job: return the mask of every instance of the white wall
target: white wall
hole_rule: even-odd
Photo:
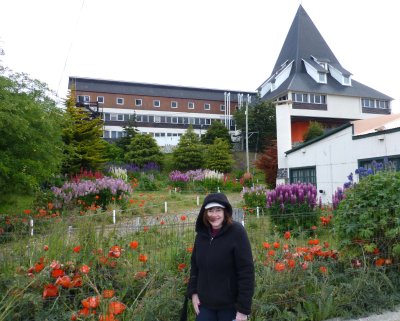
[[[400,155],[400,130],[392,133],[370,136],[359,139],[352,139],[352,126],[343,130],[317,142],[287,155],[286,158],[288,167],[293,168],[297,167],[316,166],[317,184],[317,189],[325,191],[321,196],[324,203],[330,203],[332,199],[332,194],[347,181],[347,177],[350,173],[354,173],[358,166],[358,160],[363,159],[396,155]]]

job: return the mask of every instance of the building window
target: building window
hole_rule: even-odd
[[[326,98],[325,98],[326,96],[325,95],[315,94],[310,94],[310,103],[315,104],[325,104],[326,102]]]
[[[160,100],[153,100],[153,107],[160,107]]]
[[[188,102],[188,109],[194,109],[195,107],[195,106],[194,102]]]
[[[104,103],[104,96],[97,96],[97,102],[100,103]]]
[[[117,98],[116,100],[116,104],[119,105],[123,105],[124,103],[124,98]]]
[[[171,101],[171,108],[178,108],[178,102],[176,101]]]
[[[311,167],[293,168],[289,169],[290,175],[290,183],[310,183],[314,185],[316,185],[316,167],[314,166],[315,167]]]
[[[304,93],[292,93],[292,100],[295,102],[304,103],[308,103],[308,94]]]
[[[319,72],[318,75],[318,79],[319,83],[326,83],[327,81],[326,73],[323,73]]]
[[[400,171],[400,155],[395,155],[397,156],[382,157],[378,158],[368,159],[359,160],[358,159],[359,169],[362,168],[373,173],[378,170],[391,170]]]
[[[225,105],[221,104],[220,107],[220,111],[225,111]]]
[[[142,99],[135,99],[135,106],[137,107],[141,107],[142,105]]]
[[[77,102],[80,103],[89,103],[90,101],[90,96],[84,95],[78,95],[77,98]]]
[[[204,106],[204,110],[210,110],[210,106],[211,107],[209,103],[205,103]]]

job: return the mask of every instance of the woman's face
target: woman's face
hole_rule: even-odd
[[[222,227],[224,219],[224,209],[220,207],[213,207],[207,210],[207,212],[208,220],[213,229],[218,229]]]

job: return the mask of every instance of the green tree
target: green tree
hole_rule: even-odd
[[[163,163],[163,155],[155,139],[151,136],[147,134],[136,134],[131,140],[130,146],[128,144],[128,150],[124,158],[127,163],[132,163],[142,167],[146,164],[151,163],[155,163],[161,167]]]
[[[199,169],[204,166],[204,158],[203,154],[204,150],[204,145],[200,141],[198,137],[194,132],[192,126],[189,126],[186,132],[180,138],[180,140],[177,146],[173,152],[173,160],[174,168],[180,170],[186,170]]]
[[[303,137],[304,142],[311,140],[320,136],[324,134],[324,130],[323,125],[316,121],[312,121],[309,123],[309,127]]]
[[[63,139],[66,146],[64,151],[63,172],[71,174],[77,173],[83,169],[90,170],[101,170],[103,166],[108,160],[106,156],[107,152],[107,144],[102,138],[103,121],[98,117],[94,117],[87,111],[81,108],[75,107],[74,90],[72,90],[69,98],[66,102],[67,123],[63,130]]]
[[[12,193],[29,193],[37,189],[40,184],[55,174],[59,173],[62,157],[63,141],[62,143],[60,126],[63,121],[63,114],[61,109],[57,107],[55,101],[50,98],[50,92],[45,84],[31,79],[25,74],[14,73],[0,66],[0,194],[3,199]]]
[[[257,100],[249,106],[248,111],[249,111],[248,120],[249,144],[249,150],[257,152],[258,151],[264,150],[270,140],[276,139],[276,120],[275,105],[271,102]],[[246,121],[245,108],[243,107],[234,114],[234,118],[236,123],[237,128],[241,131],[243,140],[246,140]]]
[[[120,148],[122,149],[123,153],[127,152],[129,148],[128,147],[131,143],[131,139],[137,135],[138,131],[136,127],[136,116],[134,113],[133,118],[129,119],[123,127],[124,131],[124,136],[118,139],[115,144]]]
[[[229,144],[225,139],[219,138],[215,138],[213,145],[207,145],[206,148],[207,152],[205,156],[205,168],[217,171],[221,173],[227,173],[232,171],[232,167],[234,162],[232,153],[231,152]]]
[[[219,138],[223,139],[227,142],[228,142],[230,148],[232,147],[231,136],[230,138],[229,130],[219,121],[213,121],[211,125],[207,130],[205,134],[201,137],[201,141],[203,144],[210,145],[214,143],[215,138]]]

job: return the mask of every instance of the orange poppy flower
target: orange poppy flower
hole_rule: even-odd
[[[99,262],[104,265],[107,264],[108,260],[108,258],[104,256],[100,256],[99,258]]]
[[[307,253],[304,257],[304,260],[307,261],[313,261],[313,256],[310,252],[308,255]]]
[[[92,296],[82,300],[81,302],[83,306],[83,307],[88,308],[92,308],[90,309],[97,308],[99,306],[100,302],[100,297],[98,296]]]
[[[192,247],[188,247],[186,250],[187,252],[192,253],[193,252],[193,248]]]
[[[121,255],[122,250],[120,246],[112,246],[109,251],[109,257],[112,257],[119,258]]]
[[[55,283],[56,285],[60,285],[64,288],[71,288],[73,286],[71,280],[72,279],[68,276],[62,276],[57,279]]]
[[[38,273],[44,269],[45,265],[42,263],[39,262],[35,264],[34,270],[37,274]]]
[[[82,265],[80,269],[80,272],[84,274],[88,274],[90,270],[90,267],[87,265]]]
[[[163,220],[161,220],[160,224],[163,225],[165,224],[165,221]]]
[[[294,268],[296,264],[295,262],[296,261],[292,259],[288,259],[287,262],[288,267],[290,268]]]
[[[327,272],[327,267],[323,266],[322,265],[319,269],[320,272],[324,274],[328,273]]]
[[[275,264],[275,270],[279,272],[285,270],[285,264],[283,263],[279,263],[279,262]]]
[[[286,240],[290,239],[291,235],[290,231],[288,231],[284,233],[284,237]]]
[[[110,302],[108,308],[108,312],[115,315],[121,314],[126,308],[126,306],[122,303],[118,301],[112,301],[114,302]]]
[[[129,244],[132,249],[136,249],[137,248],[139,244],[138,241],[131,241],[133,242],[129,242],[131,243]]]
[[[178,265],[178,269],[179,271],[183,271],[187,266],[185,263],[181,263],[179,264]]]
[[[268,256],[273,256],[277,253],[273,250],[269,250],[267,253]]]
[[[114,296],[115,292],[114,290],[110,289],[106,289],[105,291],[104,289],[102,294],[103,298],[112,298]]]
[[[46,205],[48,205],[48,209],[51,210],[52,210],[54,206],[53,203],[50,202]]]
[[[182,215],[180,218],[181,221],[185,221],[187,217],[185,216],[187,215]]]
[[[279,242],[274,242],[273,245],[274,248],[276,249],[280,248],[280,246]]]
[[[44,298],[53,297],[57,297],[58,295],[58,287],[52,284],[49,284],[44,286],[43,297]]]
[[[147,262],[148,259],[146,255],[142,254],[140,254],[139,257],[139,261],[143,262],[143,263]]]
[[[147,275],[147,271],[139,271],[135,273],[134,279],[137,280],[145,278]]]
[[[31,214],[31,210],[30,209],[26,209],[22,212],[25,212],[23,213],[27,215]]]
[[[76,274],[77,275],[74,275],[72,279],[72,283],[73,287],[81,287],[83,284],[82,277],[80,275]]]
[[[385,259],[383,258],[379,258],[375,261],[375,265],[378,266],[383,266],[385,263]]]
[[[268,249],[272,246],[267,242],[263,242],[263,247],[266,249]]]
[[[146,226],[144,226],[143,229],[144,232],[146,232],[150,229]]]
[[[64,276],[65,272],[64,274],[64,270],[60,269],[53,269],[51,273],[51,275],[52,277],[58,279],[56,278]]]
[[[74,247],[73,250],[74,253],[79,253],[81,249],[81,246],[77,245],[79,246]]]
[[[49,248],[48,245],[44,245],[43,249],[44,251],[48,251]]]

